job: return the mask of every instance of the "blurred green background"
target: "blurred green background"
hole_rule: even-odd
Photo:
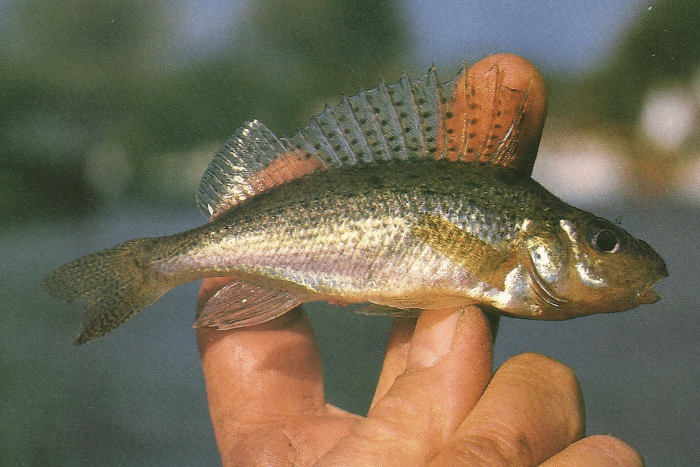
[[[260,119],[278,135],[289,135],[324,108],[360,87],[373,88],[381,77],[396,82],[403,71],[417,79],[435,62],[442,80],[451,80],[464,59],[470,64],[493,52],[520,53],[540,67],[549,85],[551,108],[534,177],[562,197],[610,218],[622,217],[624,227],[651,243],[666,259],[672,276],[659,286],[662,302],[627,314],[592,317],[565,323],[536,323],[504,319],[499,337],[497,361],[522,351],[540,351],[575,368],[587,397],[589,433],[613,433],[640,449],[650,465],[692,465],[700,455],[695,439],[700,425],[697,283],[695,274],[700,194],[700,8],[691,0],[616,0],[603,6],[575,0],[534,2],[394,1],[363,0],[113,1],[104,0],[0,1],[0,257],[2,261],[0,333],[0,465],[218,465],[191,325],[196,284],[181,287],[108,338],[76,349],[70,347],[80,321],[73,308],[45,297],[38,288],[39,277],[63,262],[132,237],[173,233],[203,223],[192,202],[199,178],[217,148],[246,120]],[[330,399],[349,410],[366,411],[383,350],[388,321],[312,304],[309,311],[318,327]]]
[[[641,2],[619,0],[605,11],[576,11],[577,2],[491,7],[484,12],[458,3],[354,1],[266,1],[200,2],[193,0],[151,2],[94,0],[40,1],[27,2],[2,1],[0,25],[0,219],[10,222],[31,220],[39,216],[75,215],[129,201],[163,203],[190,200],[199,177],[215,149],[246,120],[258,118],[279,134],[288,135],[321,110],[324,102],[336,103],[343,92],[353,95],[359,86],[374,87],[381,76],[393,83],[404,70],[417,79],[435,61],[444,81],[452,78],[462,60],[473,62],[487,54],[502,51],[520,53],[535,62],[547,76],[551,97],[549,130],[586,131],[614,141],[620,157],[629,159],[655,190],[667,195],[674,171],[698,154],[697,132],[686,132],[679,143],[639,144],[644,108],[652,91],[674,91],[697,107],[700,90],[700,13],[692,1]],[[437,8],[459,29],[454,17],[467,16],[466,31],[452,31],[426,19]],[[545,23],[552,17],[549,30],[523,27],[523,23],[539,21]],[[567,28],[586,20],[589,28],[578,32]],[[553,49],[569,36],[568,50]],[[589,36],[607,38],[607,43],[590,43]],[[663,166],[665,179],[657,175],[658,166]],[[617,9],[626,16],[609,18]]]

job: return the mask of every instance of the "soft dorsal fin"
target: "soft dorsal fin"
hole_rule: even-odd
[[[517,141],[528,93],[511,89],[499,84],[497,67],[482,75],[470,77],[464,65],[461,71],[451,82],[440,84],[433,66],[423,78],[411,82],[405,74],[400,81],[392,85],[381,82],[377,87],[350,97],[344,96],[340,103],[325,110],[291,138],[278,138],[264,125],[256,120],[241,127],[217,153],[202,177],[197,195],[199,209],[209,217],[214,217],[246,199],[291,180],[317,171],[334,170],[385,161],[408,162],[427,158],[457,161],[489,163],[509,167]]]

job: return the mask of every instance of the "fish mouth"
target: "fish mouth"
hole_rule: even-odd
[[[655,303],[660,300],[661,297],[653,288],[656,282],[655,283],[647,286],[642,289],[637,291],[635,298],[635,302],[638,304],[650,304]]]
[[[649,263],[650,267],[652,271],[648,277],[651,279],[647,285],[637,291],[635,298],[636,304],[650,304],[659,301],[661,297],[653,288],[659,280],[668,277],[669,273],[665,262],[659,254],[647,243],[640,239],[636,239],[638,245]]]

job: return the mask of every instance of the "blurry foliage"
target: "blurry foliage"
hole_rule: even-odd
[[[578,109],[580,118],[586,119],[595,116],[594,125],[632,125],[640,113],[644,98],[649,88],[659,83],[677,80],[687,81],[700,72],[700,8],[695,0],[658,0],[644,10],[623,38],[616,53],[610,62],[569,88],[574,90],[575,95],[570,98],[577,104],[571,108]]]
[[[0,220],[13,220],[42,215],[65,215],[131,197],[165,201],[191,195],[194,188],[179,180],[159,180],[157,172],[183,165],[183,173],[199,170],[183,157],[202,151],[203,159],[247,120],[258,118],[278,134],[287,136],[321,110],[323,102],[336,103],[343,92],[354,93],[358,86],[374,87],[380,76],[395,82],[401,69],[410,69],[411,39],[400,0],[241,0],[224,46],[207,51],[207,56],[181,46],[185,18],[177,3],[98,0],[35,1],[5,3],[0,23]],[[697,72],[700,58],[700,9],[690,0],[661,0],[643,13],[624,38],[615,57],[590,74],[578,77],[549,75],[551,114],[583,126],[629,128],[636,121],[646,90],[658,80],[685,79]]]
[[[305,71],[310,80],[315,73],[323,71],[326,75],[325,80],[318,82],[328,90],[333,90],[338,82],[343,88],[353,76],[364,75],[376,80],[374,75],[381,63],[393,62],[394,56],[408,45],[405,29],[394,2],[351,0],[333,2],[273,0],[257,3],[251,19],[256,25],[264,48],[286,55],[286,60]],[[369,75],[365,70],[372,70]]]
[[[337,99],[342,91],[353,91],[363,82],[374,86],[381,74],[391,78],[409,41],[397,1],[368,0],[302,1],[242,1],[236,21],[240,26],[231,32],[226,48],[203,58],[176,48],[182,19],[170,3],[99,0],[68,0],[61,2],[42,1],[10,3],[0,23],[3,32],[0,36],[0,130],[0,219],[20,219],[39,214],[62,215],[102,204],[111,193],[117,202],[129,196],[162,199],[184,195],[174,187],[171,193],[149,193],[161,155],[179,153],[226,140],[244,121],[259,118],[279,134],[288,134],[307,122],[326,99]],[[115,180],[114,190],[103,189],[90,179],[90,170],[107,171],[118,164],[125,180]],[[92,162],[103,148],[116,148],[102,161]],[[97,180],[109,180],[110,174],[100,173]],[[161,164],[172,164],[174,159],[163,157]]]

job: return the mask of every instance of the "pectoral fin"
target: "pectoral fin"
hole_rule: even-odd
[[[436,251],[450,258],[456,263],[466,268],[475,277],[495,285],[502,284],[502,274],[498,274],[515,258],[509,250],[503,251],[440,216],[431,214],[424,214],[413,227],[413,233],[428,244]]]
[[[195,328],[207,326],[216,327],[221,330],[233,329],[263,323],[278,317],[302,303],[297,297],[287,292],[273,290],[243,282],[233,281],[221,289],[208,300],[194,325]]]

